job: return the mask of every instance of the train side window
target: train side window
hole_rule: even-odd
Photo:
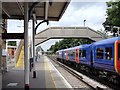
[[[71,51],[68,51],[68,56],[71,56]]]
[[[70,56],[74,56],[75,54],[75,52],[71,50],[68,52],[69,57]]]
[[[102,48],[97,48],[97,58],[99,59],[103,59],[104,53],[104,49]]]
[[[120,61],[120,44],[118,44],[118,58]]]
[[[105,52],[105,56],[107,60],[111,60],[112,58],[112,47],[106,47],[105,50],[106,54]]]
[[[75,56],[75,51],[72,51],[72,56]]]
[[[81,50],[81,57],[86,58],[86,50]]]

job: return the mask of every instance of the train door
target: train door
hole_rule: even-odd
[[[115,68],[116,72],[120,74],[120,41],[116,41],[115,44]]]
[[[75,54],[75,59],[76,63],[79,63],[79,49],[76,49]]]
[[[91,49],[91,53],[90,56],[91,58],[90,57],[91,66],[93,66],[93,53]]]
[[[68,51],[66,51],[66,60],[68,60]]]

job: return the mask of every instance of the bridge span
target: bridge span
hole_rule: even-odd
[[[105,37],[100,33],[99,33],[96,31],[88,27],[50,27],[42,31],[37,34],[36,33],[35,40],[35,45],[41,44],[42,43],[50,39],[55,39],[70,38],[87,38],[94,41],[97,41],[105,39]]]

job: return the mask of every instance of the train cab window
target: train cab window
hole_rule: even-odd
[[[86,50],[81,50],[81,57],[86,58]]]
[[[120,61],[120,44],[118,44],[118,58]]]
[[[105,56],[107,60],[111,60],[112,58],[112,47],[108,47],[106,48],[105,49]]]
[[[104,49],[102,48],[97,48],[97,56],[95,56],[99,59],[103,59],[104,55]]]

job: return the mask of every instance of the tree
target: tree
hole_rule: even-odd
[[[12,46],[16,46],[16,41],[8,41],[8,45]]]
[[[105,29],[107,32],[110,31],[113,33],[114,36],[117,31],[115,30],[117,29],[112,28],[115,26],[120,27],[120,0],[115,0],[115,2],[111,1],[106,3],[108,8],[107,9],[107,16],[106,20],[103,24],[103,25],[105,28]]]
[[[72,47],[81,45],[82,44],[88,44],[92,43],[92,41],[87,39],[76,39],[73,38],[69,39],[64,39],[60,41],[55,43],[55,45],[53,45],[50,47],[51,48],[46,51],[52,51],[54,53],[58,50],[64,49]]]

